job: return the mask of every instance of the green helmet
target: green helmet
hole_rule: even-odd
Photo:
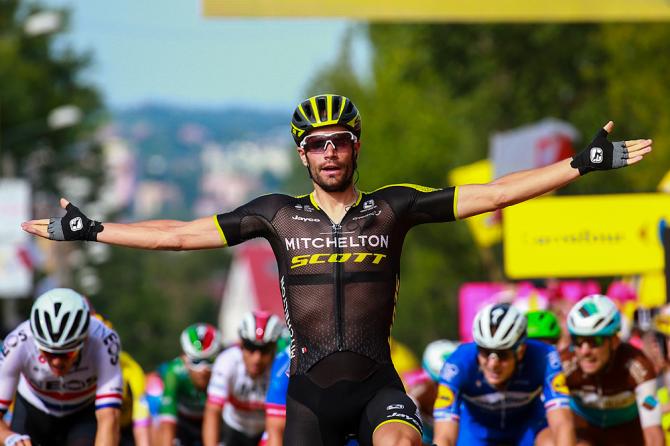
[[[532,339],[534,338],[557,339],[560,337],[561,331],[560,325],[557,317],[553,312],[546,310],[541,311],[533,311],[527,313],[527,336]]]

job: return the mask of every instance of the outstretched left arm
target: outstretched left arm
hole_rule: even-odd
[[[461,219],[513,205],[557,189],[573,181],[581,175],[594,170],[609,170],[634,164],[642,160],[652,149],[652,140],[642,139],[611,143],[606,138],[615,125],[610,121],[603,128],[585,150],[571,159],[565,159],[544,167],[512,173],[487,184],[458,186],[457,217]]]

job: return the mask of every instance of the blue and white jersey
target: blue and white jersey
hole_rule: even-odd
[[[450,420],[459,420],[466,410],[468,419],[480,426],[502,432],[511,428],[523,428],[526,420],[544,406],[545,411],[561,407],[569,407],[570,398],[558,353],[553,346],[538,341],[528,340],[525,355],[503,390],[495,388],[488,384],[478,364],[476,343],[463,344],[450,356],[443,367],[440,375],[438,393],[434,409],[435,421]]]
[[[282,352],[278,353],[273,362],[270,376],[270,380],[265,403],[266,416],[282,417],[285,418],[286,414],[286,395],[288,387],[290,359],[289,347],[288,346]]]

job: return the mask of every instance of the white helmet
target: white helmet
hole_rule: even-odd
[[[276,315],[263,311],[248,312],[244,315],[238,331],[240,338],[244,341],[249,342],[258,346],[264,346],[268,344],[277,342],[283,330],[283,325],[280,320]]]
[[[519,312],[519,310],[507,303],[500,304],[490,304],[481,309],[476,315],[473,325],[473,337],[476,344],[481,347],[489,349],[501,350],[512,349],[516,347],[525,339],[527,322],[525,316]]]
[[[456,349],[459,345],[459,342],[445,339],[440,339],[432,342],[427,345],[424,351],[422,359],[422,367],[426,373],[430,376],[433,381],[438,381],[441,370],[445,362]]]
[[[30,326],[35,342],[39,349],[53,353],[62,353],[74,351],[81,347],[88,334],[88,329],[90,318],[90,310],[85,298],[74,290],[66,288],[55,288],[41,295],[33,304],[30,317]]]
[[[613,336],[621,329],[621,314],[614,302],[605,295],[595,294],[583,298],[573,306],[569,312],[567,323],[570,334],[581,336],[595,336],[599,335],[608,336]]]

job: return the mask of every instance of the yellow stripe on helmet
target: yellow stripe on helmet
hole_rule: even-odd
[[[333,116],[332,103],[333,95],[329,94],[327,95],[326,96],[327,116],[328,121],[332,121],[333,120]]]

